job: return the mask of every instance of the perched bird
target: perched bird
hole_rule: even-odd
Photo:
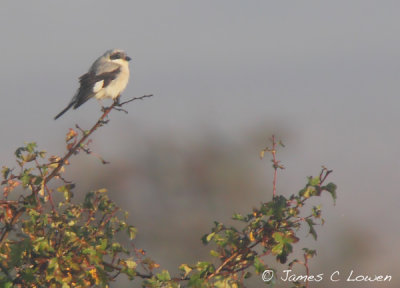
[[[93,63],[88,72],[79,78],[80,86],[75,95],[71,100],[67,107],[53,118],[56,120],[72,107],[76,109],[88,100],[93,97],[99,100],[106,98],[110,98],[115,101],[127,86],[130,74],[128,62],[132,59],[122,50],[114,49],[106,52]]]

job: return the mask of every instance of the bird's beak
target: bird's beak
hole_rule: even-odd
[[[126,61],[130,61],[132,59],[128,56],[126,56],[125,59]]]

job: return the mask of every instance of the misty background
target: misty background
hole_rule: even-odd
[[[13,152],[25,142],[34,141],[51,155],[65,153],[64,137],[68,129],[78,124],[86,130],[100,117],[100,106],[92,100],[54,122],[53,117],[67,105],[78,87],[78,77],[85,73],[94,60],[108,49],[121,47],[132,57],[130,82],[121,100],[152,93],[156,96],[126,105],[129,114],[112,112],[109,124],[95,132],[91,149],[112,163],[103,166],[98,159],[84,154],[72,158],[66,174],[68,179],[77,183],[76,202],[86,191],[106,187],[113,201],[130,212],[130,223],[138,228],[137,247],[145,249],[161,266],[175,273],[180,263],[191,264],[208,258],[209,247],[203,247],[200,238],[211,229],[214,220],[229,223],[233,212],[245,213],[272,197],[272,169],[268,159],[259,160],[259,151],[269,145],[269,137],[274,133],[287,146],[279,150],[278,157],[286,168],[278,173],[278,193],[287,196],[301,189],[310,175],[317,175],[322,164],[335,171],[329,179],[338,185],[338,199],[335,207],[328,194],[320,198],[326,225],[317,228],[318,242],[308,237],[301,243],[317,250],[318,256],[309,264],[313,274],[323,273],[327,275],[338,269],[344,277],[353,269],[357,275],[393,275],[391,283],[332,283],[327,280],[311,287],[398,287],[399,243],[400,237],[398,208],[400,203],[399,189],[400,167],[399,99],[400,81],[400,3],[396,1],[175,1],[33,1],[29,2],[3,1],[0,8],[1,63],[0,80],[1,165],[14,166]],[[250,287],[263,287],[261,279],[256,275]],[[115,287],[127,285],[123,278]],[[277,265],[271,257],[270,265]]]

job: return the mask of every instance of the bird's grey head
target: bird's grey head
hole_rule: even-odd
[[[109,50],[103,55],[107,60],[112,62],[121,64],[122,62],[126,62],[131,60],[131,59],[123,50],[117,49],[112,49],[114,50]]]

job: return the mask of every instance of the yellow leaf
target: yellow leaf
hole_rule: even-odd
[[[58,162],[62,159],[58,156],[52,156],[48,158],[49,162],[54,163]]]
[[[250,241],[254,242],[255,240],[255,238],[253,232],[251,231],[249,235],[249,237]]]
[[[77,136],[77,132],[71,128],[70,128],[68,133],[66,135],[66,141],[68,141]]]

